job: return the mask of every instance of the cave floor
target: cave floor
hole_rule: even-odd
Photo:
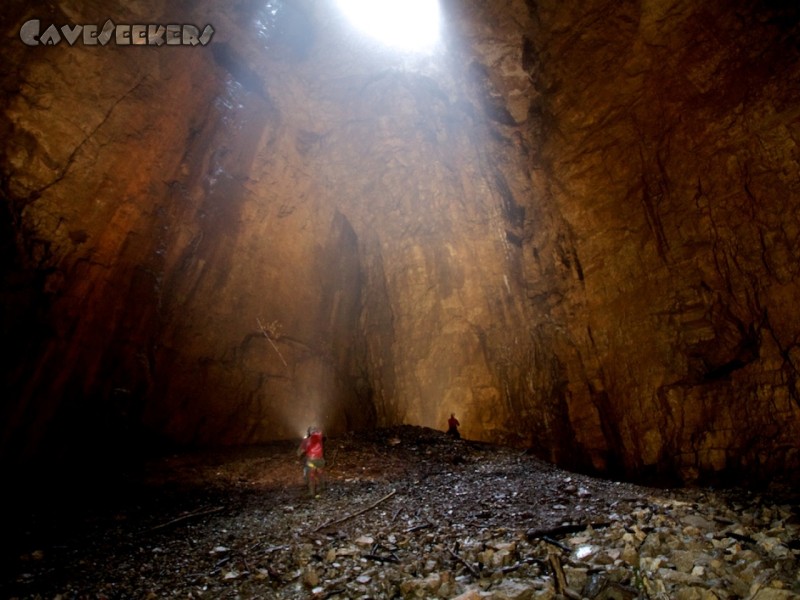
[[[779,492],[699,489],[657,489],[604,480],[560,470],[516,449],[452,439],[434,430],[407,426],[327,440],[328,484],[318,498],[308,498],[294,442],[202,453],[175,454],[155,459],[109,496],[69,503],[56,496],[39,508],[15,515],[18,533],[7,538],[0,592],[3,598],[35,599],[194,598],[616,598],[800,598],[800,511],[797,493],[783,487]]]

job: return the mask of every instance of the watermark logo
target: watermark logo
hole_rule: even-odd
[[[215,31],[211,25],[206,25],[201,31],[197,26],[186,24],[115,24],[110,18],[101,27],[95,24],[77,25],[60,25],[51,24],[43,29],[40,19],[32,19],[25,22],[20,29],[19,35],[23,43],[29,46],[54,46],[64,42],[70,46],[80,43],[87,46],[106,45],[112,42],[120,46],[134,45],[139,46],[195,46],[199,45],[204,46],[210,42]]]

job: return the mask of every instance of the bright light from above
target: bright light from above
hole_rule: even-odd
[[[385,44],[405,51],[423,51],[431,49],[439,38],[439,7],[438,0],[336,0],[341,9],[358,29]]]

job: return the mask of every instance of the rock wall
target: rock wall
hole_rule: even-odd
[[[466,437],[525,446],[564,466],[636,478],[785,473],[800,470],[800,422],[798,284],[798,23],[800,11],[753,2],[442,2],[447,26],[442,50],[432,55],[395,54],[353,31],[331,3],[304,1],[237,2],[229,7],[149,1],[112,8],[61,1],[50,13],[13,1],[5,20],[2,118],[3,266],[4,338],[13,357],[5,367],[0,455],[13,462],[81,445],[134,444],[151,436],[182,443],[241,444],[298,436],[312,420],[335,432],[404,422],[442,429],[450,411],[458,414]],[[206,47],[24,46],[18,37],[20,25],[34,16],[48,22],[187,22],[216,29]]]
[[[4,405],[2,442],[5,456],[30,457],[46,446],[51,453],[86,443],[90,448],[154,437],[182,443],[247,443],[300,436],[312,420],[339,431],[373,424],[373,407],[360,390],[355,341],[362,285],[356,234],[345,216],[318,194],[317,182],[303,176],[301,136],[222,34],[234,37],[239,30],[231,23],[208,47],[36,46],[10,45],[19,66],[6,79],[4,181],[8,228],[17,238],[5,248],[8,346],[14,359],[4,374],[13,399]],[[223,14],[194,12],[177,5],[148,3],[137,12],[120,7],[110,11],[117,22],[185,23],[189,14],[200,27]],[[14,27],[34,16],[51,23],[104,23],[109,8],[81,9],[63,4],[62,11],[47,15],[21,7]]]
[[[533,164],[540,170],[538,194],[551,207],[556,231],[534,232],[525,280],[536,283],[532,301],[550,318],[541,331],[563,368],[564,400],[576,441],[597,466],[641,474],[678,472],[685,480],[720,472],[772,473],[798,469],[798,311],[793,299],[798,291],[798,77],[798,11],[757,2],[594,2],[533,5],[524,61],[540,92],[527,121],[529,140],[543,140]]]

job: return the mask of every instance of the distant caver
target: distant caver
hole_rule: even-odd
[[[308,488],[308,492],[311,497],[319,497],[319,492],[324,488],[324,469],[325,465],[324,452],[324,437],[321,429],[313,426],[308,428],[306,437],[303,439],[297,451],[297,455],[304,458],[304,467],[303,471],[305,480]]]

